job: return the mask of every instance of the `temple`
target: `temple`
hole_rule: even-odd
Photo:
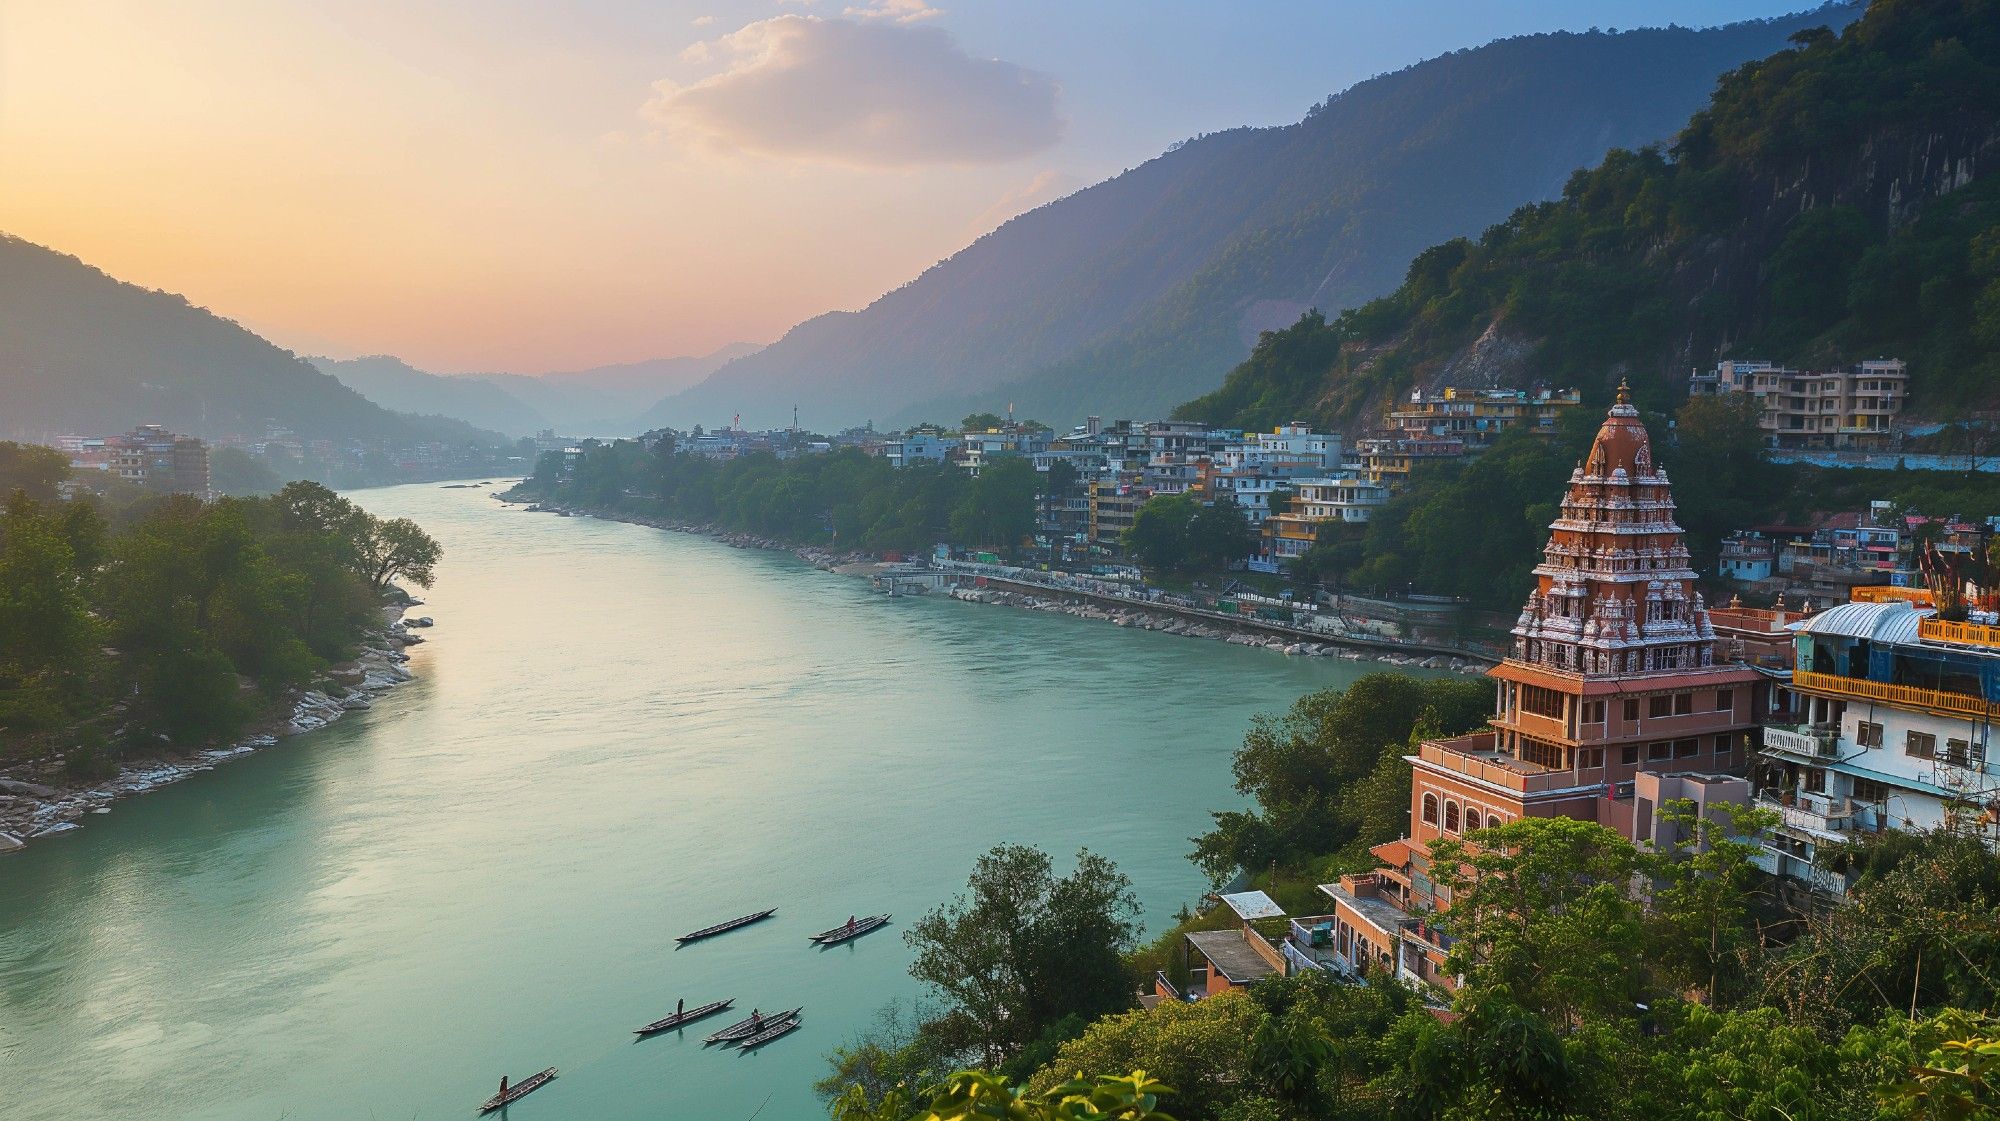
[[[1334,901],[1334,939],[1349,962],[1368,961],[1414,981],[1450,984],[1438,974],[1446,944],[1422,916],[1448,908],[1449,900],[1429,876],[1429,843],[1525,816],[1563,816],[1601,823],[1631,839],[1656,841],[1655,810],[1665,801],[1687,798],[1697,804],[1748,800],[1749,786],[1740,778],[1769,688],[1757,669],[1716,657],[1717,636],[1675,517],[1669,481],[1652,457],[1648,436],[1623,384],[1584,461],[1573,472],[1531,593],[1514,627],[1511,654],[1488,674],[1495,683],[1495,710],[1486,731],[1422,743],[1413,757],[1410,836],[1372,850],[1382,863],[1378,871],[1321,888]]]

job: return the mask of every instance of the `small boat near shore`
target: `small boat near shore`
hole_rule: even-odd
[[[739,1054],[748,1053],[801,1027],[800,1017],[794,1016],[784,1021],[775,1023],[761,1031],[742,1040],[739,1045]]]
[[[485,1102],[478,1111],[482,1115],[492,1113],[540,1088],[557,1077],[557,1068],[551,1067],[543,1070],[518,1083],[506,1087],[503,1077],[503,1089]]]
[[[676,938],[677,943],[686,944],[722,934],[768,918],[775,913],[775,907],[733,919],[694,931]]]
[[[718,1043],[729,1045],[762,1033],[782,1022],[796,1020],[802,1011],[802,1006],[754,1019],[747,1018],[720,1030],[704,1039],[704,1046]]]
[[[671,1030],[726,1010],[735,1002],[733,998],[705,1004],[673,1014],[638,1028],[633,1033],[640,1036],[648,1036]]]
[[[888,913],[877,916],[867,916],[811,936],[810,941],[823,947],[841,944],[855,939],[887,925],[891,917]]]

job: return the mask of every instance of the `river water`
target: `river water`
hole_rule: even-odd
[[[0,860],[0,1119],[208,1119],[238,1121],[464,1118],[505,1074],[560,1067],[559,1080],[509,1109],[514,1120],[823,1118],[811,1087],[830,1048],[866,1028],[883,1002],[914,993],[901,928],[962,885],[976,856],[999,841],[1034,843],[1062,856],[1089,845],[1129,873],[1155,930],[1204,887],[1184,855],[1212,809],[1231,805],[1229,758],[1250,717],[1370,667],[1129,630],[1063,616],[933,599],[889,599],[791,558],[630,525],[504,509],[483,490],[409,486],[356,493],[373,512],[419,519],[447,548],[429,604],[433,641],[411,650],[418,679],[344,722],[118,806],[80,831]],[[686,996],[689,1005],[733,995],[739,1012],[805,1005],[804,1028],[750,1056],[701,1048],[699,1038],[737,1015],[638,1043],[629,1032]],[[885,910],[897,926],[830,952],[807,949],[808,933]],[[674,935],[772,905],[772,921],[676,951]]]

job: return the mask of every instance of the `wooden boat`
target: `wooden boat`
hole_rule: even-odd
[[[748,1053],[800,1027],[802,1022],[799,1017],[794,1016],[783,1021],[771,1024],[762,1031],[743,1039],[739,1045],[739,1053]]]
[[[780,1022],[796,1019],[802,1011],[802,1006],[762,1017],[761,1028],[748,1018],[731,1025],[711,1035],[704,1040],[704,1045],[720,1043],[727,1045],[749,1037]]]
[[[634,1034],[642,1036],[652,1035],[674,1029],[689,1023],[726,1010],[733,1004],[733,998],[709,1003],[664,1017],[635,1030]]]
[[[844,924],[812,936],[809,940],[824,947],[847,942],[887,925],[891,916],[887,914],[876,916],[868,916],[856,920],[851,928]]]
[[[775,907],[706,927],[676,938],[677,943],[685,944],[722,934],[765,919],[775,913]]]
[[[543,1070],[491,1097],[481,1106],[479,1111],[482,1115],[494,1112],[540,1088],[556,1078],[558,1069],[551,1067]]]

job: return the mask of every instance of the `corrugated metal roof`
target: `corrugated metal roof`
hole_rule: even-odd
[[[1254,920],[1286,916],[1284,910],[1263,891],[1254,890],[1232,894],[1226,894],[1218,897],[1243,920]]]
[[[1792,629],[1802,633],[1820,634],[1890,643],[1914,643],[1918,641],[1919,623],[1931,612],[1913,609],[1906,601],[1885,602],[1852,602],[1836,606],[1794,625]]]

